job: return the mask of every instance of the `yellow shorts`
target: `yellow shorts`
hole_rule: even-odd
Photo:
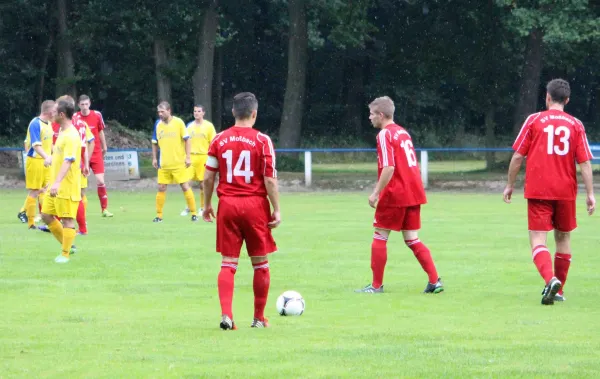
[[[189,171],[183,165],[182,167],[173,169],[158,169],[158,184],[180,184],[185,183],[189,181]]]
[[[42,213],[57,216],[63,218],[76,218],[79,202],[68,199],[60,198],[47,195],[44,199],[42,207]]]
[[[88,186],[88,179],[82,172],[81,181],[81,189],[86,189]]]
[[[44,159],[26,157],[26,168],[25,172],[26,182],[26,189],[35,190],[39,190],[44,188],[48,185],[50,178],[50,168],[44,167]]]
[[[190,180],[197,181],[203,181],[205,170],[205,166],[208,156],[204,154],[191,154],[191,166],[189,167],[190,175]]]

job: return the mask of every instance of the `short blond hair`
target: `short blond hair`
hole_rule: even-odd
[[[40,111],[42,114],[50,112],[50,110],[54,107],[55,103],[55,101],[53,100],[46,100],[42,102],[40,109]]]
[[[171,106],[169,102],[165,101],[161,101],[158,105],[157,108],[161,108],[168,111],[171,111]]]
[[[369,104],[369,108],[374,111],[380,112],[387,118],[393,118],[395,110],[394,102],[391,98],[387,96],[382,96],[384,97],[379,97],[374,100]]]
[[[61,95],[56,101],[57,103],[61,101],[67,102],[72,105],[75,106],[75,101],[73,97],[69,95]]]

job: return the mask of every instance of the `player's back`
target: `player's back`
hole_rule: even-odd
[[[592,154],[589,147],[583,125],[579,120],[565,112],[554,109],[530,115],[524,124],[513,146],[514,150],[527,157],[526,165],[525,188],[525,197],[535,199],[560,200],[575,200],[577,191],[576,164],[592,159]]]
[[[267,192],[264,182],[264,177],[276,177],[274,148],[270,138],[266,135],[253,128],[234,126],[216,135],[210,146],[208,155],[216,159],[220,177],[217,192],[219,196],[266,196]],[[214,161],[209,158],[208,166],[214,165]]]
[[[426,198],[417,161],[416,154],[410,134],[402,127],[396,124],[390,124],[381,130],[377,137],[378,153],[378,177],[385,166],[394,166],[394,172],[390,181],[381,193],[379,201],[382,205],[394,207],[407,207],[426,203]]]

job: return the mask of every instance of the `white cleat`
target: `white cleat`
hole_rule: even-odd
[[[180,214],[180,216],[188,216],[188,215],[190,212],[191,211],[187,208],[185,208]]]
[[[70,259],[71,258],[66,257],[61,254],[62,255],[57,256],[54,261],[56,262],[54,263],[61,263],[59,264],[68,263]]]

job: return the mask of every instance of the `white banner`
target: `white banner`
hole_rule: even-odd
[[[108,151],[104,156],[105,172],[107,179],[112,180],[119,180],[140,179],[139,171],[138,156],[137,151],[124,151],[112,152]]]

